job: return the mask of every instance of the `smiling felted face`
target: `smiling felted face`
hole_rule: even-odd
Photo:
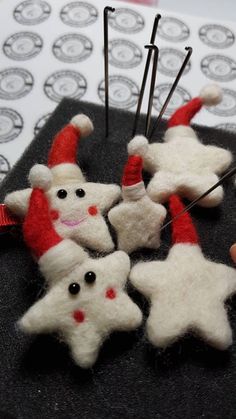
[[[35,165],[33,172],[37,183],[50,177],[50,182],[44,182],[43,188],[46,193],[50,203],[52,220],[58,233],[64,237],[72,238],[83,246],[96,250],[106,252],[111,251],[114,247],[108,228],[103,217],[108,210],[118,199],[120,195],[120,189],[118,185],[87,182],[76,162],[76,154],[79,138],[90,134],[93,129],[90,119],[84,115],[78,115],[72,119],[71,122],[60,131],[55,138],[49,154],[48,163],[48,172],[42,169],[42,165]],[[31,189],[21,190],[10,194],[6,197],[5,202],[6,206],[15,214],[19,216],[25,216],[28,206]]]
[[[130,269],[129,257],[123,252],[119,251],[100,259],[90,259],[80,246],[68,239],[62,239],[54,229],[51,218],[47,199],[41,188],[35,188],[32,193],[28,212],[23,227],[24,239],[28,245],[38,258],[40,268],[49,286],[48,290],[45,296],[30,308],[18,323],[21,329],[28,333],[40,333],[59,332],[70,348],[73,358],[78,365],[84,368],[92,367],[97,358],[100,347],[104,339],[113,331],[127,331],[135,329],[140,325],[142,318],[141,312],[126,293],[125,286]]]

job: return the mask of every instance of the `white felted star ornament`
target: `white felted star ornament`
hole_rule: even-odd
[[[170,345],[186,333],[191,331],[211,345],[221,350],[227,349],[232,342],[232,333],[224,303],[232,294],[236,293],[236,271],[232,268],[222,264],[213,262],[205,258],[198,243],[198,237],[189,214],[185,213],[172,222],[172,229],[173,245],[165,261],[156,261],[144,263],[139,263],[131,270],[130,279],[133,285],[150,300],[150,313],[146,324],[148,338],[153,345],[164,348]],[[184,207],[180,200],[177,196],[171,196],[170,201],[170,210],[172,218],[181,212]]]
[[[70,239],[62,239],[55,230],[51,220],[49,207],[47,199],[42,189],[34,188],[30,200],[29,209],[24,222],[23,229],[24,237],[26,242],[38,259],[39,266],[48,284],[48,290],[45,296],[30,308],[18,323],[21,329],[27,333],[44,333],[57,332],[70,348],[74,361],[83,368],[90,368],[97,359],[98,353],[103,341],[112,331],[128,331],[133,330],[139,326],[142,320],[142,314],[138,307],[130,298],[125,291],[125,287],[130,268],[129,257],[121,250],[100,259],[91,259],[81,247]]]
[[[108,216],[110,222],[116,230],[118,241],[118,248],[128,253],[142,247],[158,249],[160,245],[160,228],[166,216],[166,210],[162,205],[154,203],[148,196],[142,178],[142,157],[147,151],[148,143],[145,137],[137,136],[128,144],[128,152],[129,156],[124,171],[122,181],[122,195],[123,201],[109,211]]]
[[[193,99],[188,103],[177,110],[172,116],[168,122],[168,128],[165,134],[164,143],[158,143],[150,144],[147,153],[144,157],[144,168],[149,172],[154,175],[148,186],[147,191],[149,195],[154,201],[162,203],[168,201],[169,196],[175,193],[192,201],[201,195],[218,181],[218,175],[222,174],[229,166],[232,161],[232,154],[228,151],[216,146],[204,145],[201,143],[193,129],[189,125],[191,120],[196,113],[201,109],[203,105],[208,106],[215,105],[221,101],[222,97],[222,93],[220,89],[217,85],[208,85],[200,92],[200,96]],[[223,199],[223,191],[222,187],[219,187],[197,203],[204,207],[213,207],[218,205]]]
[[[56,231],[63,237],[72,239],[82,245],[91,249],[106,252],[111,251],[114,247],[109,231],[103,216],[119,198],[120,194],[120,189],[118,185],[87,182],[81,170],[76,162],[76,153],[78,144],[80,137],[86,137],[93,131],[93,127],[92,123],[88,117],[84,115],[77,115],[55,136],[48,158],[48,168],[36,165],[33,171],[33,179],[37,182],[43,182],[42,187],[45,191],[50,204],[51,214]],[[5,203],[8,209],[13,213],[22,217],[26,215],[31,189],[29,189],[13,192],[6,196]]]

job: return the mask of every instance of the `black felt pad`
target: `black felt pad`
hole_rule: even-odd
[[[43,281],[38,272],[37,267],[23,243],[20,234],[0,236],[0,276],[1,280],[0,303],[0,418],[35,419],[74,419],[164,418],[236,418],[236,298],[229,302],[229,315],[234,333],[234,345],[229,351],[221,352],[212,349],[193,337],[187,336],[168,350],[160,351],[152,347],[144,337],[144,327],[131,334],[121,333],[113,334],[104,345],[98,360],[92,371],[85,371],[74,365],[68,353],[68,349],[53,336],[25,336],[15,328],[15,323],[42,293]],[[127,157],[126,144],[130,136],[134,116],[124,111],[110,110],[111,132],[109,138],[105,140],[103,123],[104,108],[93,105],[64,100],[2,184],[0,191],[1,202],[6,193],[27,186],[27,174],[34,163],[46,163],[47,153],[54,135],[74,114],[83,112],[91,117],[95,126],[95,132],[90,138],[81,141],[78,159],[89,181],[120,182],[123,165]],[[232,266],[228,253],[230,245],[236,241],[235,191],[232,180],[225,185],[225,200],[218,209],[193,209],[192,213],[199,232],[204,253],[216,261],[227,263]],[[198,132],[203,143],[223,146],[236,153],[236,140],[234,134],[198,127]],[[165,259],[170,243],[170,232],[168,228],[163,234],[163,242],[161,250],[137,252],[131,256],[133,262],[141,259]],[[148,304],[142,296],[130,288],[130,293],[147,316]],[[156,137],[161,140],[165,126],[163,122]],[[142,117],[141,126],[145,125]]]

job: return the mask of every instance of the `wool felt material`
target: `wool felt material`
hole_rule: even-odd
[[[13,419],[40,419],[44,416],[53,419],[77,418],[102,419],[158,418],[163,419],[191,418],[198,419],[203,416],[216,419],[234,418],[236,414],[235,397],[236,352],[235,337],[236,323],[235,298],[231,300],[229,313],[234,339],[232,347],[227,351],[218,351],[189,334],[164,351],[153,347],[144,337],[143,326],[132,332],[119,332],[111,334],[102,346],[98,360],[92,370],[81,370],[68,355],[68,347],[63,343],[59,345],[55,335],[23,335],[15,326],[16,321],[41,297],[45,283],[36,263],[22,241],[19,228],[19,235],[0,235],[1,318],[0,339],[1,362],[0,367],[0,412],[3,417],[9,416]],[[75,114],[82,113],[90,116],[97,128],[88,140],[81,141],[78,156],[79,165],[90,181],[109,184],[120,182],[127,157],[127,145],[133,128],[133,114],[122,110],[110,108],[110,136],[105,138],[104,107],[66,99],[58,107],[21,158],[2,183],[0,189],[1,203],[7,193],[27,187],[27,176],[34,163],[46,164],[53,137]],[[229,248],[235,241],[235,189],[231,178],[224,184],[225,196],[220,208],[208,209],[194,207],[191,211],[200,236],[203,253],[207,258],[235,267],[229,255]],[[233,133],[195,125],[194,128],[204,144],[217,145],[229,149],[236,154],[236,143]],[[149,261],[158,259],[165,260],[170,247],[170,228],[163,229],[162,244],[158,250],[139,250],[131,255],[132,264],[142,260]],[[140,293],[129,287],[129,294],[142,310],[146,319],[149,311],[148,301]],[[157,130],[157,138],[162,138],[166,129],[166,121],[161,121]],[[145,115],[141,115],[139,134],[144,133]],[[148,182],[148,175],[144,172],[144,181]]]
[[[180,196],[190,200],[194,200],[212,186],[219,180],[218,176],[225,172],[233,160],[231,152],[222,148],[210,145],[203,145],[194,131],[189,125],[190,122],[195,113],[201,109],[203,105],[210,106],[219,103],[222,97],[222,93],[219,87],[215,85],[208,85],[200,93],[200,97],[195,98],[175,112],[170,119],[168,123],[168,128],[164,137],[164,143],[158,143],[150,144],[147,153],[144,158],[144,168],[149,172],[154,175],[148,186],[147,191],[149,195],[154,201],[162,203],[167,201],[170,195],[176,193]],[[206,197],[198,202],[198,205],[205,207],[213,207],[218,205],[222,202],[223,196],[223,188],[219,187]]]
[[[109,211],[108,218],[117,233],[118,248],[128,253],[130,253],[140,248],[151,248],[156,249],[160,247],[160,228],[163,223],[166,216],[166,209],[162,205],[154,203],[148,196],[142,178],[142,171],[143,163],[142,158],[147,151],[148,143],[145,137],[141,136],[136,136],[128,145],[128,160],[125,166],[122,181],[122,195],[123,201]]]
[[[59,235],[65,238],[71,238],[83,246],[97,251],[108,252],[114,249],[114,244],[110,235],[104,216],[119,198],[120,194],[120,189],[118,185],[87,182],[80,168],[76,162],[76,152],[80,138],[88,136],[93,130],[93,125],[90,119],[86,116],[81,114],[73,117],[70,123],[65,126],[55,137],[48,156],[48,165],[50,172],[45,170],[41,167],[36,167],[34,172],[37,179],[41,179],[43,189],[47,192],[47,198],[49,199],[54,226]],[[5,203],[8,209],[14,214],[24,217],[26,213],[31,192],[31,187],[23,190],[13,192],[5,197]]]
[[[142,320],[142,315],[140,310],[124,290],[130,269],[130,261],[126,253],[119,251],[100,259],[90,259],[80,246],[68,239],[62,239],[55,230],[51,219],[48,201],[42,189],[34,188],[31,195],[28,213],[26,215],[23,227],[24,238],[27,244],[39,259],[39,266],[49,285],[46,295],[32,306],[21,319],[18,323],[19,327],[26,333],[46,333],[57,332],[70,348],[72,356],[76,364],[83,368],[90,368],[96,361],[100,347],[105,338],[113,331],[129,331],[137,328]]]
[[[184,213],[172,223],[172,235],[173,245],[166,260],[146,263],[139,263],[131,270],[130,279],[133,285],[150,300],[151,304],[149,316],[147,320],[147,337],[154,346],[165,348],[188,332],[192,332],[214,347],[220,350],[226,350],[232,343],[232,331],[228,320],[224,302],[236,292],[236,270],[223,264],[215,263],[205,258],[198,243],[198,236],[188,213]],[[178,196],[172,195],[170,199],[170,213],[173,218],[183,210],[184,206]]]

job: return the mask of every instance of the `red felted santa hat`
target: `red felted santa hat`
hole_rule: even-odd
[[[87,137],[93,130],[93,125],[91,120],[85,115],[80,114],[73,117],[68,125],[65,126],[55,137],[51,148],[49,153],[48,160],[48,165],[52,170],[54,178],[56,178],[56,183],[64,182],[66,177],[68,180],[73,178],[76,180],[85,181],[85,180],[81,171],[77,164],[77,149],[79,141],[81,137]]]
[[[188,212],[185,212],[177,218],[172,222],[172,244],[178,244],[183,243],[195,245],[199,243],[198,235],[194,226],[191,218]],[[172,219],[173,219],[183,211],[185,207],[180,198],[176,195],[172,195],[169,199],[169,209]]]
[[[38,259],[51,248],[60,243],[62,239],[55,230],[51,219],[49,205],[47,198],[44,191],[50,187],[50,178],[51,174],[49,169],[47,167],[40,165],[36,165],[31,169],[30,176],[30,181],[33,189],[31,194],[28,211],[23,224],[23,233],[25,241]]]
[[[146,138],[142,136],[137,136],[133,139],[132,139],[128,145],[128,160],[124,168],[122,180],[122,189],[123,199],[128,200],[136,200],[142,197],[146,193],[144,185],[142,176],[143,162],[142,156],[147,152],[148,146],[148,142]]]
[[[26,243],[38,259],[40,269],[47,279],[49,281],[57,280],[65,274],[71,271],[71,269],[79,263],[83,263],[88,258],[88,254],[78,245],[69,239],[63,239],[56,231],[53,224],[53,218],[55,211],[51,210],[45,192],[50,189],[53,176],[49,168],[42,165],[35,165],[30,171],[29,178],[32,188],[28,211],[23,224],[23,234]]]
[[[222,100],[222,92],[219,86],[214,84],[206,86],[201,90],[199,97],[193,99],[175,111],[171,117],[168,122],[168,130],[166,131],[165,138],[167,141],[180,136],[189,136],[196,137],[196,135],[190,126],[191,120],[202,107],[203,105],[207,106],[211,106],[216,105]]]

